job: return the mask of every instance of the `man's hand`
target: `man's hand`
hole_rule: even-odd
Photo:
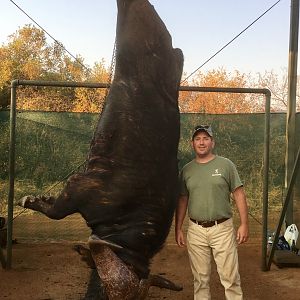
[[[241,244],[247,242],[247,241],[249,237],[249,232],[248,225],[244,224],[241,224],[237,231],[237,237],[236,237],[238,244]]]
[[[178,199],[175,216],[175,236],[176,242],[179,247],[184,247],[185,245],[185,238],[182,229],[183,224],[186,213],[188,202],[188,197],[183,195]]]
[[[241,225],[240,226],[237,231],[237,237],[236,237],[238,244],[241,244],[247,241],[249,237],[248,214],[248,207],[244,190],[242,186],[240,186],[234,190],[233,195],[237,207],[239,212]]]
[[[176,237],[176,242],[179,247],[185,247],[185,240],[183,231],[181,229],[177,231],[176,234],[175,239]]]

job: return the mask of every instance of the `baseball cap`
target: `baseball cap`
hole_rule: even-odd
[[[193,133],[192,138],[193,140],[195,136],[198,132],[202,131],[204,131],[211,137],[213,137],[213,134],[212,129],[210,125],[199,125],[195,127]]]

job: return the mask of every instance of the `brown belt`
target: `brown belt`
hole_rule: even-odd
[[[214,226],[214,225],[222,223],[229,219],[230,218],[223,218],[213,221],[198,221],[191,218],[190,219],[191,221],[197,224],[203,226],[201,227],[205,227],[205,228]]]

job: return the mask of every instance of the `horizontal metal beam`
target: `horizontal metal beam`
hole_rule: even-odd
[[[86,82],[82,82],[62,81],[56,81],[26,80],[13,80],[11,83],[11,87],[24,86],[30,86],[59,87],[71,87],[78,88],[82,87],[91,88],[109,88],[111,84],[105,83]]]
[[[186,91],[205,92],[212,92],[231,93],[248,93],[259,94],[263,94],[267,96],[271,96],[271,93],[269,89],[253,88],[235,88],[227,87],[229,88],[223,87],[207,87],[189,86],[180,86],[179,90],[182,91]]]
[[[61,87],[72,87],[77,88],[81,87],[92,88],[109,88],[111,84],[107,83],[85,82],[58,81],[51,81],[19,80],[13,80],[11,84],[15,87],[19,85],[26,86],[38,86]],[[178,90],[183,91],[208,92],[235,93],[251,93],[269,95],[271,96],[271,92],[267,89],[253,88],[248,88],[214,87],[210,87],[188,86],[180,86]]]

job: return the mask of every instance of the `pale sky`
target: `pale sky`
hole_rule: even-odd
[[[216,0],[212,1],[204,0],[150,0],[171,34],[173,42],[173,47],[181,48],[185,56],[184,70],[188,75],[200,66],[209,58],[250,24],[278,0]],[[108,67],[111,59],[115,35],[115,29],[117,12],[115,0],[13,0],[20,7],[74,55],[80,54],[84,59],[85,63],[90,66],[104,58]],[[229,46],[204,66],[201,70],[205,71],[222,67],[230,71],[237,70],[242,72],[255,74],[261,72],[274,70],[279,73],[288,66],[290,15],[291,0],[282,0]],[[0,0],[0,44],[6,43],[8,36],[32,21],[24,14],[9,0]],[[54,42],[49,39],[50,43]]]

